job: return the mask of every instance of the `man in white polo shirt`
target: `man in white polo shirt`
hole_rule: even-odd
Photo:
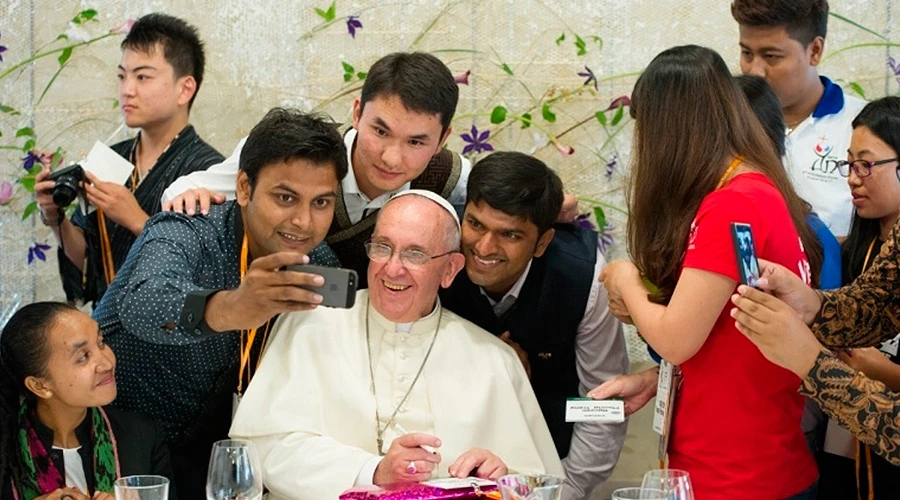
[[[813,209],[835,235],[841,239],[847,235],[852,213],[852,198],[845,179],[838,173],[837,161],[845,159],[852,131],[851,122],[865,104],[863,100],[846,94],[840,86],[818,74],[817,67],[823,55],[829,8],[827,0],[734,0],[731,6],[732,15],[739,25],[741,54],[741,69],[744,74],[760,76],[766,79],[780,99],[787,128],[785,166],[799,195],[812,205]]]

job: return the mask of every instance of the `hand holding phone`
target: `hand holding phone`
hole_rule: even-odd
[[[283,268],[286,270],[318,275],[324,277],[325,283],[321,286],[302,286],[300,287],[320,294],[323,298],[321,305],[328,307],[350,308],[354,305],[358,283],[358,276],[355,270],[311,265],[294,265]]]
[[[731,222],[731,229],[735,253],[737,257],[737,263],[741,283],[752,287],[756,287],[760,278],[760,269],[754,244],[750,224],[734,222]]]

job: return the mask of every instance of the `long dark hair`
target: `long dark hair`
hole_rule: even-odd
[[[900,97],[890,96],[868,103],[854,119],[851,126],[855,129],[860,126],[866,127],[881,140],[893,149],[896,153],[900,153]],[[842,275],[843,283],[848,283],[852,281],[864,271],[865,258],[872,241],[880,237],[880,220],[862,218],[854,210],[849,233],[842,246],[842,260],[843,264]],[[869,260],[879,253],[880,248],[873,248],[873,254]]]
[[[772,143],[757,120],[746,99],[720,56],[711,49],[689,45],[669,49],[656,56],[637,81],[632,97],[631,113],[635,119],[634,148],[632,174],[626,197],[630,213],[627,225],[627,239],[636,267],[660,290],[649,298],[656,303],[667,303],[674,291],[691,224],[704,197],[713,191],[727,164],[735,154],[743,156],[746,163],[770,179],[783,196],[795,227],[800,236],[815,276],[821,267],[821,247],[814,233],[805,220],[805,206],[793,188]]]
[[[9,486],[12,479],[16,482],[24,475],[25,469],[19,448],[18,439],[19,424],[18,415],[22,399],[30,400],[35,398],[34,394],[25,387],[25,379],[30,376],[44,376],[50,352],[48,341],[49,333],[60,314],[78,310],[68,304],[56,302],[39,302],[24,306],[16,312],[4,327],[0,336],[0,493]]]

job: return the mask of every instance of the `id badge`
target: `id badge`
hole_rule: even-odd
[[[232,413],[232,421],[233,421],[239,406],[242,399],[242,394],[235,392],[234,394],[233,392]]]
[[[661,464],[666,464],[671,425],[676,395],[680,381],[680,369],[665,360],[661,360],[660,366],[653,426],[654,431],[660,435],[658,455]]]

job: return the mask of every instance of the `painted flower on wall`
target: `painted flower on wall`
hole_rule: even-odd
[[[462,140],[467,143],[462,152],[463,156],[473,152],[477,154],[480,153],[494,150],[493,146],[487,142],[490,137],[490,130],[485,130],[480,133],[473,123],[470,132],[461,134]]]
[[[26,156],[22,158],[23,162],[23,167],[25,170],[29,170],[37,164],[43,164],[50,158],[49,154],[36,152],[33,150],[27,152]]]
[[[466,72],[455,76],[454,79],[455,83],[462,85],[469,85],[469,78],[471,74],[471,70],[467,70]]]
[[[0,62],[3,62],[3,58],[2,55],[7,49],[7,47],[2,45],[0,45]],[[2,38],[2,32],[0,32],[0,38]]]
[[[895,77],[895,78],[900,86],[900,64],[898,64],[894,58],[889,56],[887,62],[889,68]]]
[[[359,19],[359,16],[355,15],[351,15],[346,18],[346,23],[348,31],[351,37],[355,39],[356,31],[358,29],[362,29],[363,25]]]
[[[593,84],[594,90],[599,90],[598,86],[598,82],[596,77],[594,73],[589,67],[585,66],[584,71],[578,72],[578,76],[585,77],[584,85],[587,86]]]
[[[0,205],[4,205],[8,203],[11,199],[13,194],[13,185],[8,181],[3,181],[0,185]]]
[[[35,259],[36,258],[42,261],[46,261],[46,256],[45,252],[52,247],[49,245],[35,242],[28,250],[28,255],[27,260],[28,264],[32,264]]]
[[[607,180],[611,179],[616,169],[618,161],[618,155],[614,154],[607,162],[605,166],[606,172],[606,176]]]

